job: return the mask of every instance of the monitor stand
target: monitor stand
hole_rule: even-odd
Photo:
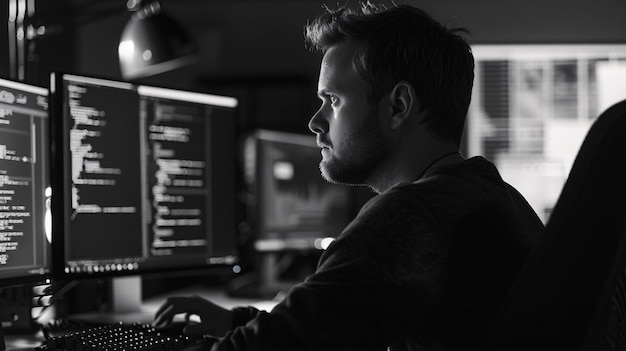
[[[80,322],[98,324],[125,323],[129,324],[134,323],[150,323],[154,316],[154,312],[145,310],[142,302],[142,282],[140,276],[131,276],[127,277],[119,277],[111,278],[109,282],[109,297],[105,312],[92,312],[76,314],[69,316],[69,319]]]
[[[140,276],[132,276],[130,277],[121,277],[113,278],[110,283],[110,294],[111,298],[110,305],[110,309],[113,314],[120,314],[140,312],[142,303],[142,284]]]

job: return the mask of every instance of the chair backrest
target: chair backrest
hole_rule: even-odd
[[[547,224],[545,234],[540,238],[519,274],[485,342],[484,350],[555,350],[580,351],[626,350],[626,100],[614,105],[601,114],[591,127],[581,147],[556,205]]]

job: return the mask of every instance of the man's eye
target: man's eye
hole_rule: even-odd
[[[331,104],[335,104],[338,100],[338,97],[334,95],[329,95],[329,99],[331,103]]]

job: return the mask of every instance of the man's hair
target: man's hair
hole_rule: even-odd
[[[334,45],[346,42],[354,49],[352,64],[357,73],[369,84],[369,98],[375,103],[399,82],[404,81],[409,82],[414,88],[422,108],[428,110],[428,127],[439,135],[460,144],[467,112],[471,97],[474,75],[474,61],[470,46],[459,33],[469,33],[463,28],[448,29],[422,10],[406,5],[394,5],[389,9],[373,5],[368,1],[357,10],[341,7],[335,10],[325,7],[327,11],[305,26],[305,44],[312,51],[325,52]]]

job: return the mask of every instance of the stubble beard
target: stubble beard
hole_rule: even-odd
[[[319,167],[323,178],[330,183],[346,185],[370,185],[371,177],[390,152],[390,142],[385,139],[377,123],[377,119],[375,114],[370,114],[361,126],[353,133],[353,137],[343,143],[342,147],[341,154],[334,153],[329,155],[328,159],[324,159],[320,162]]]

